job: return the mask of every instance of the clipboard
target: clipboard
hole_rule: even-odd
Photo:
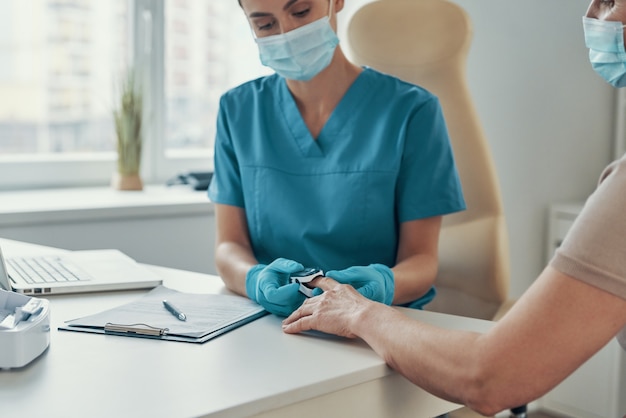
[[[132,302],[92,315],[67,321],[58,330],[112,335],[194,343],[202,343],[232,330],[268,314],[262,307],[249,299],[241,296],[217,294],[196,294],[180,292],[163,286],[158,286],[142,297]],[[166,298],[187,314],[187,321],[181,321],[164,308],[163,303]]]

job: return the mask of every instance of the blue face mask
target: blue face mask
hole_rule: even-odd
[[[593,69],[603,78],[609,83],[615,87],[626,87],[626,54],[624,44],[624,35],[622,22],[616,21],[603,21],[591,18],[583,17],[583,24],[586,47],[589,48],[589,56]]]
[[[294,80],[307,81],[317,75],[330,64],[339,39],[330,25],[330,12],[329,16],[320,19],[285,33],[266,37],[256,38],[262,64],[271,68],[277,73],[285,78]],[[332,13],[332,0],[330,8]]]

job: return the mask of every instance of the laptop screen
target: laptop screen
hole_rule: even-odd
[[[6,266],[4,258],[2,254],[2,250],[0,247],[0,288],[4,289],[5,290],[10,291],[12,290],[12,286],[10,284]]]

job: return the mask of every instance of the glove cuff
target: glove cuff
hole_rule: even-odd
[[[246,275],[246,279],[245,283],[247,296],[252,300],[259,303],[257,295],[257,291],[258,285],[257,287],[258,277],[259,273],[267,266],[263,264],[257,264],[248,271]]]
[[[437,292],[435,287],[433,285],[425,295],[416,300],[402,305],[402,306],[415,309],[422,310],[425,305],[432,301],[435,297]]]
[[[384,277],[385,285],[385,300],[383,301],[387,306],[392,304],[395,291],[395,283],[393,271],[387,266],[382,264],[371,264],[369,267],[373,268],[380,274]]]

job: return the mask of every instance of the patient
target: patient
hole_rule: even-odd
[[[626,155],[607,167],[601,176],[597,190],[590,196],[573,227],[550,263],[510,311],[485,334],[441,329],[409,318],[389,307],[363,298],[354,289],[327,278],[319,278],[313,283],[324,291],[322,295],[310,299],[284,321],[283,328],[289,334],[313,329],[352,338],[361,337],[392,367],[416,384],[442,398],[465,405],[487,416],[535,400],[558,384],[616,336],[626,348]],[[583,22],[585,39],[593,68],[608,82],[617,87],[626,87],[626,61],[623,26],[626,21],[626,0],[592,0]]]

